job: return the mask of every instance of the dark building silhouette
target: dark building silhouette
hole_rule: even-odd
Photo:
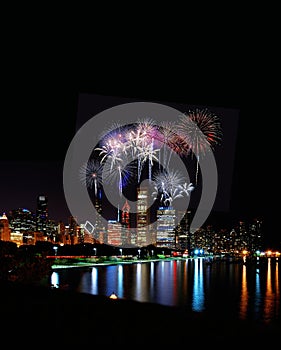
[[[36,218],[36,231],[41,232],[42,232],[47,235],[48,234],[47,230],[48,224],[48,200],[46,196],[44,195],[39,195],[37,198]]]

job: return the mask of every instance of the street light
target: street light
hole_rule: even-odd
[[[55,252],[55,257],[57,254],[57,252],[58,248],[59,247],[55,246],[53,248]]]
[[[138,250],[139,257],[140,259],[140,254],[141,250],[139,248]]]
[[[93,248],[95,253],[94,255],[96,256],[96,254],[97,248]]]
[[[120,254],[122,257],[122,249],[120,247],[119,251],[120,249]]]

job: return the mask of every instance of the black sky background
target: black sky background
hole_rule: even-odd
[[[98,68],[87,71],[75,70],[73,68],[53,65],[53,69],[47,69],[29,64],[25,65],[21,62],[20,66],[9,70],[5,77],[2,92],[2,116],[1,121],[0,152],[0,213],[21,207],[32,210],[36,209],[36,199],[39,194],[46,194],[49,200],[49,213],[51,218],[65,221],[69,213],[64,197],[62,178],[63,163],[69,145],[75,133],[79,93],[89,93],[139,99],[165,101],[196,105],[214,106],[239,109],[240,113],[239,117],[231,199],[229,215],[238,220],[259,217],[264,221],[266,241],[271,245],[280,245],[280,236],[277,230],[277,219],[273,211],[276,183],[276,171],[274,167],[274,155],[268,150],[272,137],[272,126],[259,116],[264,108],[258,99],[249,99],[248,103],[242,103],[242,92],[244,87],[240,77],[231,71],[212,72],[209,76],[203,74],[196,80],[196,75],[180,77],[172,72],[169,74],[165,71],[143,75],[136,69],[126,75],[123,70]]]

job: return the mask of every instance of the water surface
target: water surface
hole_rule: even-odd
[[[113,292],[121,298],[142,302],[155,303],[172,306],[178,306],[189,311],[199,312],[213,315],[217,318],[228,318],[246,320],[257,320],[267,323],[280,321],[280,268],[278,260],[269,258],[249,264],[222,262],[213,262],[210,266],[204,258],[188,259],[127,264],[107,265],[109,266],[99,265],[89,268],[67,268],[54,270],[51,277],[51,284],[65,287],[76,292],[108,296]]]

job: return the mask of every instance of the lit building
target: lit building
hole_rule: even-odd
[[[137,191],[137,213],[136,217],[137,223],[137,239],[136,244],[139,246],[143,246],[151,244],[151,240],[149,234],[150,217],[149,213],[148,202],[148,189],[146,188],[138,188]]]
[[[99,236],[99,240],[97,240],[97,242],[102,244],[106,244],[108,240],[107,237],[107,229],[104,227],[101,231],[100,229]]]
[[[23,233],[27,231],[35,231],[36,229],[36,219],[35,214],[30,211],[30,210],[23,208],[18,208],[20,209],[16,209],[9,212],[8,217],[10,227],[13,232],[19,232]]]
[[[121,215],[122,234],[122,245],[129,245],[133,242],[131,242],[130,225],[130,207],[127,200],[126,201],[122,208]]]
[[[109,245],[120,246],[122,245],[122,233],[121,224],[116,220],[108,220],[108,224],[107,233],[108,237],[107,242]]]
[[[175,236],[176,217],[175,213],[175,209],[172,208],[174,207],[160,207],[157,211],[157,229],[156,246],[161,247],[171,248],[175,248],[176,243]]]
[[[48,201],[47,197],[43,195],[39,195],[37,199],[36,219],[36,231],[41,232],[42,232],[46,235],[48,234],[47,230],[48,222]]]
[[[91,243],[91,244],[95,243],[95,241],[92,232],[89,232],[85,226],[85,224],[81,224],[80,227],[80,243]]]
[[[249,227],[250,243],[249,245],[250,251],[254,251],[261,250],[263,245],[263,221],[259,219],[255,219],[250,223]]]
[[[4,212],[2,216],[0,216],[0,239],[3,241],[10,241],[11,235],[11,230],[9,226],[9,222],[7,217],[5,213]]]
[[[99,189],[96,197],[93,199],[94,203],[94,207],[96,211],[96,219],[94,227],[93,236],[93,238],[97,241],[101,241],[103,234],[103,233],[105,229],[102,218],[102,193],[100,189]]]
[[[63,241],[65,234],[66,230],[65,225],[63,221],[59,221],[58,225],[57,226],[58,241],[60,242],[64,242]]]
[[[191,211],[189,210],[187,211],[178,211],[178,217],[181,218],[179,222],[176,223],[177,227],[176,228],[176,244],[177,248],[182,249],[191,249],[191,244],[193,240],[192,234],[190,231],[191,215]]]
[[[77,223],[77,218],[70,216],[69,219],[69,224],[67,228],[66,233],[68,235],[68,239],[70,244],[75,244],[79,243],[79,227]]]
[[[23,233],[21,233],[18,231],[11,231],[10,240],[12,242],[13,242],[17,244],[17,247],[21,246],[23,243]]]

